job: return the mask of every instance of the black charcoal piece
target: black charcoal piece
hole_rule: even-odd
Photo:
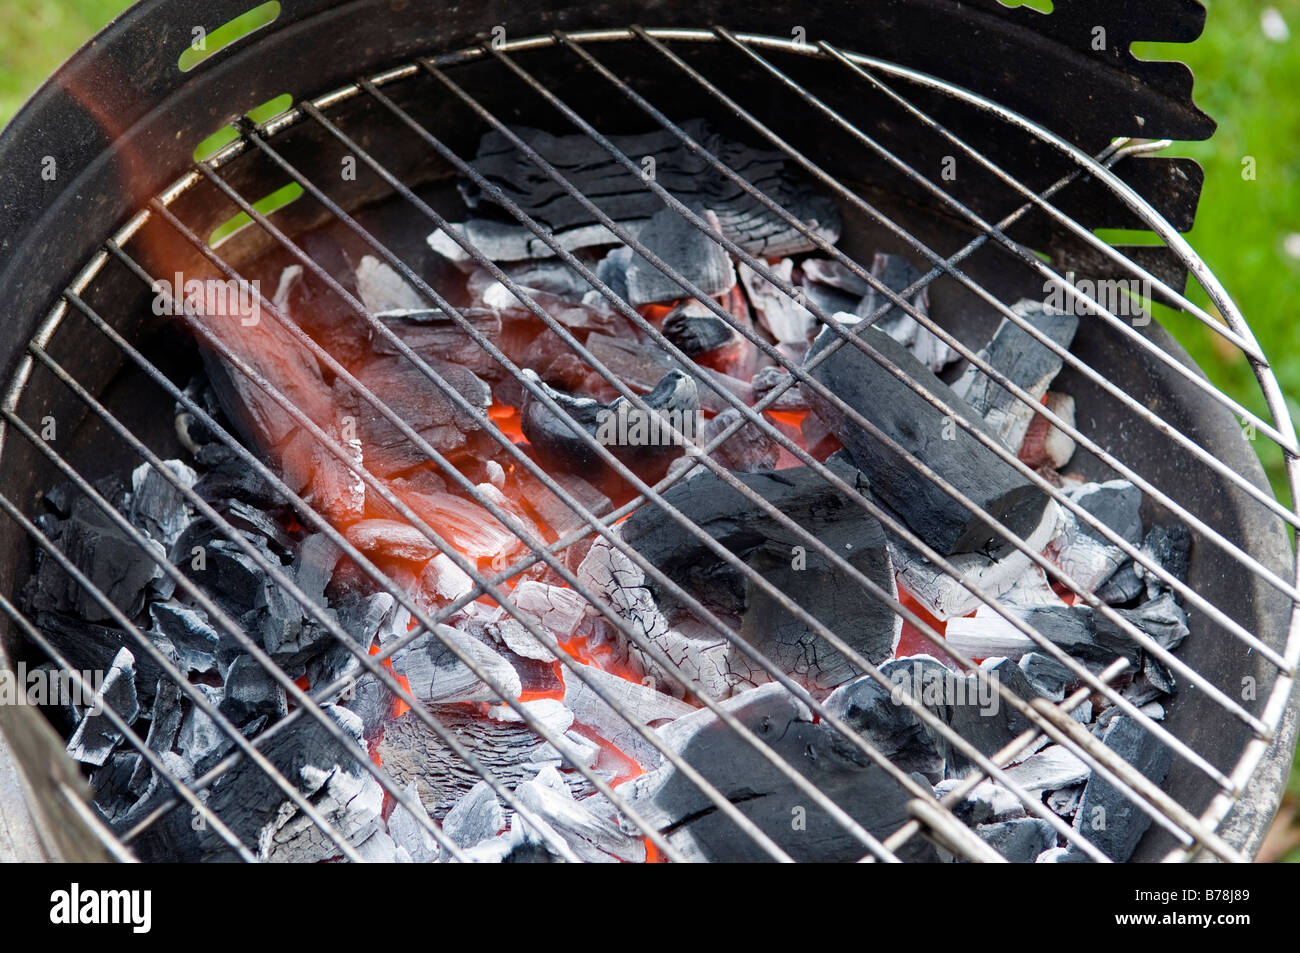
[[[1098,598],[1110,605],[1120,605],[1128,603],[1135,599],[1145,591],[1142,579],[1138,577],[1133,561],[1128,560],[1107,579],[1095,592]]]
[[[1050,656],[1037,652],[1028,652],[1019,659],[1020,668],[1037,692],[1050,700],[1059,702],[1064,699],[1067,687],[1074,684],[1080,679],[1061,662]]]
[[[217,507],[223,517],[233,526],[246,532],[263,537],[269,543],[273,543],[280,552],[290,552],[295,548],[294,543],[277,520],[271,517],[265,509],[236,499],[230,499]]]
[[[328,817],[332,812],[321,796],[331,789],[330,780],[359,780],[365,772],[322,723],[313,718],[305,718],[291,731],[278,733],[259,748],[278,772],[313,801]],[[269,834],[288,799],[262,768],[244,758],[212,784],[207,804],[245,844],[259,849],[262,837]],[[184,861],[225,861],[237,859],[232,850],[209,825],[191,825],[191,812],[176,810],[141,839],[146,846],[142,855]],[[360,720],[352,713],[327,704],[322,710],[348,736],[360,738]],[[325,856],[339,852],[327,838],[328,846]]]
[[[194,487],[197,494],[207,502],[215,504],[235,498],[267,512],[286,503],[271,483],[243,459],[232,454],[227,458],[201,475]]]
[[[1115,480],[1099,484],[1089,484],[1070,494],[1070,498],[1086,511],[1126,541],[1135,544],[1142,538],[1142,524],[1140,514],[1142,492],[1128,481]],[[1079,520],[1079,531],[1110,546],[1100,531],[1084,521]]]
[[[711,472],[700,472],[663,493],[666,500],[867,659],[876,664],[890,657],[899,632],[898,619],[887,606],[807,543],[807,539],[784,526]],[[832,688],[862,672],[811,628],[651,504],[635,512],[622,526],[622,536],[661,571],[725,620],[733,620],[740,635],[793,676],[816,688]],[[896,591],[882,529],[877,521],[809,468],[797,467],[769,473],[736,474],[744,485],[889,593]],[[666,588],[648,579],[647,584],[670,623],[690,616]],[[859,485],[860,475],[850,467],[831,467],[851,486]]]
[[[182,665],[189,670],[200,673],[209,672],[214,668],[220,639],[214,628],[209,624],[206,613],[177,602],[151,603],[149,611],[153,623],[152,630],[162,634],[174,648]]]
[[[780,460],[780,446],[755,424],[746,423],[712,453],[712,457],[728,469],[745,473],[769,472],[775,470]],[[729,409],[705,422],[698,443],[704,445],[712,441],[725,430],[741,420],[741,412],[734,408]]]
[[[986,363],[1029,394],[1033,401],[1041,400],[1063,365],[1063,360],[1021,327],[1004,318],[989,343],[978,354]],[[953,385],[953,389],[982,417],[1010,449],[1018,451],[1034,414],[1034,409],[972,364]],[[1059,345],[1068,348],[1078,328],[1078,317],[1023,299],[1011,309],[1028,324]]]
[[[1035,486],[873,359],[851,344],[844,344],[812,371],[813,377],[955,488],[1023,538],[1039,526],[1048,498]],[[870,481],[874,493],[896,511],[924,541],[944,555],[982,550],[997,558],[1011,547],[992,527],[974,515],[907,460],[853,422],[819,394],[806,394],[814,411],[828,423]],[[887,361],[978,428],[993,435],[976,413],[904,348],[880,330],[866,328],[860,337]],[[809,355],[810,361],[838,339],[826,328],[817,338]]]
[[[1086,784],[1075,818],[1075,827],[1095,846],[1114,862],[1121,863],[1130,859],[1137,844],[1152,822],[1150,816],[1116,788],[1110,781],[1094,773]],[[1130,717],[1119,715],[1113,718],[1102,736],[1102,742],[1157,786],[1163,782],[1172,761],[1172,754],[1166,746]],[[1082,853],[1072,844],[1068,849],[1071,854]]]
[[[170,753],[175,745],[184,712],[182,705],[183,694],[180,688],[168,679],[157,682],[156,690],[145,741],[147,748],[159,755]],[[130,789],[137,798],[144,798],[152,775],[156,774],[150,764],[142,759],[130,779]]]
[[[638,240],[649,252],[661,260],[668,270],[662,270],[635,251],[628,265],[626,279],[628,302],[634,306],[674,301],[690,293],[667,272],[674,272],[708,296],[718,296],[726,293],[736,282],[735,270],[725,249],[672,208],[664,208],[652,216],[639,233]],[[706,211],[705,217],[713,228],[718,229],[717,220]]]
[[[308,536],[299,543],[293,565],[293,577],[296,584],[312,602],[321,607],[326,605],[325,590],[333,574],[334,568],[342,554],[337,544],[329,537],[322,533]]]
[[[867,676],[863,676],[836,689],[824,701],[827,710],[856,730],[876,749],[905,771],[923,775],[933,784],[942,778],[943,762],[929,730],[913,711],[901,704],[895,693]]]
[[[133,524],[167,547],[171,546],[191,519],[184,494],[147,462],[133,471],[130,517]],[[198,476],[192,468],[178,460],[169,460],[162,463],[183,486],[192,488]]]
[[[1006,658],[982,666],[986,678],[956,673],[929,656],[896,659],[882,667],[882,673],[939,718],[983,755],[992,755],[1030,726],[1030,722],[1003,699],[995,684],[1028,701],[1036,697],[1036,692],[1015,664]],[[950,740],[935,733],[933,742],[944,759],[944,777],[961,777],[976,767],[975,762],[955,747]]]
[[[224,697],[218,709],[234,724],[241,727],[260,716],[267,716],[272,722],[287,715],[287,702],[285,690],[257,660],[245,654],[234,661],[226,674]]]
[[[666,129],[642,134],[610,137],[614,147],[635,160],[653,156],[655,182],[694,210],[710,209],[717,214],[724,235],[755,256],[774,257],[812,250],[813,242],[691,151]],[[504,195],[552,230],[564,247],[614,243],[615,239],[589,212],[535,165],[502,134],[493,130],[482,137],[473,166],[503,191]],[[661,199],[640,178],[620,166],[603,147],[583,135],[555,136],[533,128],[516,127],[512,130],[556,168],[611,218],[621,223],[642,223],[664,207]],[[838,239],[840,222],[835,202],[814,190],[779,153],[729,140],[703,119],[691,119],[680,124],[687,133],[745,179],[828,241]],[[529,232],[490,254],[501,259],[551,256],[549,250]],[[493,200],[466,180],[460,186],[471,209]],[[514,233],[526,230],[510,224],[499,231]]]
[[[1156,525],[1150,530],[1142,544],[1141,553],[1181,582],[1186,582],[1190,565],[1191,535],[1188,529],[1182,524]],[[1152,598],[1167,588],[1165,582],[1141,565],[1135,565],[1135,573],[1145,582],[1148,598]]]
[[[661,331],[669,341],[689,356],[693,357],[709,353],[732,343],[736,336],[735,330],[705,306],[693,299],[677,306],[664,317]]]
[[[196,773],[203,773],[234,745],[226,731],[198,705],[187,698],[187,708],[177,735],[176,748],[193,766]],[[219,707],[224,695],[222,688],[199,683],[194,685],[194,689],[213,705]]]
[[[124,736],[105,712],[106,708],[113,710],[129,725],[138,716],[140,708],[135,684],[136,672],[134,656],[125,647],[118,652],[93,697],[91,705],[67,746],[68,753],[77,761],[101,767]]]
[[[121,648],[126,647],[136,658],[137,688],[142,702],[151,705],[156,684],[160,678],[170,678],[156,660],[141,647],[135,637],[118,629],[93,624],[65,615],[43,612],[36,614],[35,622],[45,636],[71,666],[80,671],[108,671]],[[171,663],[178,664],[178,654],[168,638],[159,632],[147,632],[147,636],[155,647]]]
[[[146,538],[139,543],[120,529],[102,509],[88,498],[80,497],[73,503],[71,515],[59,524],[53,541],[75,567],[119,610],[133,618],[140,614],[151,584],[164,579],[159,563],[167,556],[161,543]],[[89,622],[108,620],[111,614],[52,557],[43,551],[39,554],[31,605],[37,610],[72,613]]]
[[[587,397],[573,397],[549,387],[530,371],[524,371],[573,419],[573,423],[558,416],[528,391],[522,408],[521,423],[523,432],[543,460],[588,479],[608,469],[587,440],[574,430],[574,423],[595,442],[602,445],[642,477],[661,478],[671,461],[682,454],[683,445],[673,429],[690,438],[695,436],[699,406],[697,384],[680,370],[667,373],[643,400],[651,412],[646,414],[622,397],[607,405]]]
[[[980,825],[975,828],[976,834],[1010,863],[1033,863],[1039,854],[1056,844],[1056,832],[1048,822],[1039,818],[1022,818],[997,823]]]
[[[701,722],[681,749],[682,758],[699,772],[796,861],[853,862],[867,854],[864,846],[714,715],[708,712]],[[827,724],[812,723],[806,709],[782,699],[790,696],[777,686],[765,686],[732,699],[734,717],[877,838],[885,838],[907,820],[906,803],[911,796],[883,770],[870,762]],[[618,789],[653,823],[668,834],[673,844],[693,858],[717,862],[753,862],[771,859],[751,838],[737,836],[735,825],[690,781],[669,764]],[[901,860],[935,861],[935,849],[924,839],[910,838],[899,851]]]

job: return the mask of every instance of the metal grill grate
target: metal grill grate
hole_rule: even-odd
[[[1291,529],[1298,517],[1112,374],[1049,339],[964,266],[978,250],[995,245],[1041,278],[1058,280],[1081,311],[1106,325],[1149,364],[1176,378],[1280,447],[1294,488],[1298,450],[1284,399],[1243,317],[1179,234],[1113,170],[1168,143],[1117,141],[1094,157],[996,104],[905,68],[835,49],[717,30],[612,31],[553,35],[419,60],[300,105],[241,137],[151,202],[105,245],[56,305],[32,341],[2,411],[11,439],[28,442],[147,552],[147,539],[24,416],[23,396],[37,375],[49,375],[104,425],[109,435],[150,464],[564,857],[570,853],[512,790],[459,741],[382,663],[465,605],[486,594],[546,646],[544,632],[514,605],[506,581],[538,562],[546,565],[667,672],[678,665],[606,605],[566,565],[561,554],[574,543],[595,534],[633,562],[727,642],[802,701],[847,744],[885,772],[909,797],[910,821],[882,842],[720,703],[702,695],[699,701],[859,843],[864,860],[896,861],[901,847],[922,834],[971,859],[1000,860],[951,810],[987,776],[1007,787],[1031,813],[1093,860],[1107,856],[1007,774],[1004,766],[1046,736],[1125,793],[1173,842],[1170,860],[1204,850],[1224,860],[1244,859],[1218,830],[1275,737],[1291,692],[1299,641],[1293,615],[1300,597],[1295,582],[1216,526],[1200,506],[1181,502],[1080,422],[1065,421],[911,302],[936,278],[948,278],[1061,358],[1067,366],[1196,463],[1187,483],[1215,478]],[[663,497],[681,472],[649,486],[604,446],[587,436],[590,451],[637,489],[638,497],[610,512],[591,511],[502,434],[475,406],[252,203],[238,183],[243,162],[300,185],[308,199],[449,316],[538,401],[565,420],[569,413],[386,243],[385,236],[361,225],[318,178],[304,172],[277,147],[277,136],[302,124],[315,124],[422,218],[454,238],[584,363],[642,413],[648,405],[506,272],[454,230],[392,167],[363,125],[366,114],[387,114],[446,165],[475,183],[674,360],[689,369],[693,361],[451,146],[402,104],[416,85],[502,135],[550,181],[681,288],[789,372],[789,379],[751,405],[720,386],[716,393],[741,419],[691,456],[983,681],[1034,727],[990,757],[966,740],[907,693],[901,700],[931,730],[979,769],[939,799],[611,530],[642,505],[656,508],[885,688],[896,687],[851,645],[709,535]],[[102,274],[115,265],[148,287],[163,276],[150,273],[140,246],[146,228],[163,228],[228,279],[241,277],[177,209],[188,192],[207,184],[254,221],[267,240],[332,291],[380,337],[581,519],[584,527],[548,544],[490,498],[333,356],[262,297],[261,309],[441,469],[445,476],[520,538],[530,554],[492,575],[465,557],[217,334],[192,321],[200,340],[288,415],[471,579],[475,588],[437,611],[426,610],[236,438],[221,427],[122,332],[126,319],[94,295]],[[667,133],[886,299],[868,323],[896,306],[1193,531],[1202,557],[1231,563],[1252,584],[1286,597],[1286,631],[1254,632],[1196,587],[1178,579],[810,301],[806,307],[841,339],[801,366],[658,257],[513,131],[508,119],[473,95],[458,70],[493,68],[496,82],[513,83],[547,105],[546,122],[582,132],[631,175],[641,176],[637,157],[630,155],[521,64],[521,53],[548,51],[597,77],[628,111]],[[1063,703],[1027,702],[963,656],[918,614],[718,464],[708,454],[743,427],[754,427],[954,578],[956,568],[892,514],[852,488],[762,414],[795,384],[815,392],[988,523],[1053,580],[1073,593],[1202,695],[1207,709],[1243,726],[1248,739],[1228,764],[1151,719],[1112,685],[1128,665],[1121,659],[1097,673],[1082,664],[996,600],[967,589],[1082,683]],[[1234,646],[1267,664],[1270,677],[1257,705],[1244,704],[1071,578],[808,373],[846,344],[885,366],[892,375],[1173,591]],[[60,356],[55,341],[80,324],[95,329],[169,401],[176,401],[291,504],[302,524],[324,534],[384,592],[390,593],[420,625],[370,656],[278,566],[172,473],[132,426],[122,421]],[[18,504],[0,496],[0,508],[85,589],[235,745],[235,750],[196,779],[179,778],[115,713],[108,714],[175,794],[120,839],[127,847],[170,811],[183,805],[199,813],[242,860],[255,858],[206,803],[202,793],[241,761],[251,761],[352,861],[361,858],[341,832],[261,753],[267,742],[311,718],[349,751],[396,803],[406,806],[452,859],[465,856],[383,768],[320,707],[338,697],[346,678],[305,691],[187,575],[164,559],[160,570],[271,675],[296,707],[253,738],[246,738],[46,536]],[[620,75],[601,50],[617,42],[659,58],[691,95],[713,101],[835,195],[842,206],[876,225],[932,267],[901,294],[733,170]],[[1271,419],[1265,420],[1229,398],[1142,332],[1064,279],[1053,265],[1007,236],[1030,215],[1045,215],[1125,274],[1148,283],[1155,297],[1184,311],[1246,357],[1259,380]],[[849,137],[864,160],[896,171],[971,238],[943,254],[748,109],[677,50],[701,45],[738,57],[767,78],[772,96],[793,95],[818,127]],[[860,85],[896,104],[912,123],[911,136],[934,138],[990,174],[1010,212],[989,220],[796,79],[782,57],[811,58],[842,70],[842,82]],[[1116,197],[1175,254],[1206,291],[1217,316],[1192,303],[1176,286],[1095,235],[1060,207],[1060,198],[1090,180]],[[1069,716],[1096,693],[1136,720],[1214,796],[1198,807],[1152,783]],[[1034,188],[999,166],[998,156],[970,145],[919,104],[931,96],[962,104],[987,122],[1032,137],[1057,155],[1070,170],[1044,187]],[[737,827],[774,860],[790,855],[654,731],[630,717],[627,722]],[[791,298],[798,290],[651,178],[644,185],[666,206]],[[683,854],[594,770],[570,764],[669,860]],[[541,738],[559,745],[556,734],[450,641],[446,646]],[[73,669],[15,603],[0,595],[0,611],[65,669]],[[566,679],[576,679],[617,711],[620,703],[563,650],[551,649]]]

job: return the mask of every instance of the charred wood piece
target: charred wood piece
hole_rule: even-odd
[[[886,660],[892,652],[899,633],[899,620],[886,604],[856,584],[817,551],[807,551],[805,538],[786,528],[712,473],[699,472],[663,493],[667,501],[874,664]],[[662,572],[735,628],[740,636],[810,688],[830,689],[859,674],[859,669],[778,602],[721,559],[695,537],[648,505],[634,513],[621,527],[622,537]],[[792,468],[770,473],[737,474],[742,483],[889,593],[895,592],[892,568],[880,525],[809,468]],[[665,587],[647,580],[650,593],[671,624],[681,623],[690,614]],[[853,486],[861,477],[853,468],[835,464],[839,476]]]
[[[699,406],[698,390],[693,379],[678,370],[665,375],[644,400],[651,413],[644,413],[621,396],[608,406],[588,397],[573,397],[549,387],[530,371],[525,371],[572,419],[572,423],[558,416],[527,391],[521,413],[522,431],[545,462],[582,475],[608,470],[589,442],[574,429],[575,425],[643,478],[661,478],[671,461],[683,453],[682,438],[672,433],[674,429],[685,437],[694,438]]]
[[[846,344],[812,370],[813,376],[907,451],[1023,539],[1040,524],[1049,498],[1040,490],[870,356]],[[830,424],[858,467],[867,475],[874,493],[892,508],[924,541],[944,555],[978,551],[995,558],[1005,553],[1011,544],[902,456],[852,421],[819,394],[807,394],[814,411]],[[971,408],[891,337],[874,328],[866,328],[860,335],[881,357],[987,435],[994,436]],[[809,360],[836,340],[826,328],[813,345]]]
[[[682,144],[669,130],[657,130],[642,134],[610,137],[615,147],[635,161],[653,157],[655,181],[691,209],[715,211],[723,234],[753,256],[774,257],[812,250],[814,243]],[[473,166],[529,214],[550,229],[567,249],[617,242],[587,210],[540,170],[499,131],[483,135]],[[614,160],[603,147],[583,135],[554,136],[537,129],[516,126],[512,130],[614,220],[634,230],[664,207],[660,198]],[[729,140],[703,119],[681,123],[690,136],[827,241],[837,240],[841,221],[834,201],[818,193],[787,162],[782,154]],[[472,222],[480,239],[491,224],[493,244],[478,246],[489,258],[504,260],[551,256],[550,250],[520,225]],[[460,186],[471,209],[493,201],[466,180]],[[447,249],[458,258],[464,251]]]
[[[990,341],[978,354],[981,359],[1028,393],[1033,402],[1042,400],[1063,365],[1063,360],[1019,326],[1004,318]],[[981,415],[1009,449],[1019,451],[1035,414],[1034,408],[996,382],[972,363],[953,385],[953,390]],[[1055,343],[1068,348],[1077,330],[1078,318],[1037,302],[1022,300],[1012,306],[1012,311]]]
[[[818,807],[710,711],[686,717],[676,729],[663,731],[687,761],[796,861],[855,861],[865,854],[861,844]],[[906,821],[907,794],[884,770],[871,763],[825,723],[814,724],[807,710],[777,684],[751,690],[725,703],[733,715],[875,836],[882,839]],[[669,764],[620,786],[619,791],[688,858],[718,862],[765,860],[769,858],[751,838],[737,836],[734,824],[694,785]],[[938,859],[934,848],[922,839],[912,838],[902,847],[901,858],[919,861]]]

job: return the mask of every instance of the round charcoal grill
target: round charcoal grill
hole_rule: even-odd
[[[4,706],[0,726],[21,781],[0,792],[13,852],[58,859],[129,857],[177,818],[198,818],[230,855],[255,860],[260,845],[215,791],[232,775],[267,785],[330,845],[326,855],[363,859],[361,840],[309,796],[284,754],[323,736],[342,748],[447,858],[467,856],[411,792],[324,711],[350,684],[344,675],[304,688],[170,559],[157,571],[285,690],[290,712],[247,738],[104,591],[113,573],[80,566],[51,540],[45,491],[69,481],[141,553],[150,540],[114,509],[104,477],[184,456],[172,410],[178,405],[279,491],[299,525],[328,536],[427,630],[484,592],[539,638],[502,583],[539,562],[595,603],[562,554],[582,538],[617,539],[610,527],[643,504],[716,553],[669,492],[682,473],[637,488],[630,503],[594,512],[541,471],[534,475],[579,518],[554,544],[527,534],[471,477],[448,471],[448,481],[490,511],[526,543],[511,566],[461,565],[475,587],[448,607],[423,608],[183,389],[205,349],[380,497],[385,488],[229,335],[153,311],[158,285],[179,273],[262,280],[261,317],[355,389],[345,358],[292,333],[269,298],[282,268],[297,264],[455,403],[457,390],[365,309],[309,237],[332,229],[388,266],[465,329],[473,318],[441,298],[424,237],[465,215],[458,189],[484,132],[505,135],[537,180],[563,193],[692,296],[708,298],[511,131],[522,125],[586,137],[653,198],[790,296],[798,292],[765,256],[745,251],[616,144],[652,129],[801,232],[815,232],[691,136],[689,119],[708,118],[732,140],[775,151],[838,206],[841,238],[815,247],[871,285],[876,252],[906,257],[922,276],[901,294],[876,282],[881,315],[896,306],[1003,385],[980,350],[1003,321],[1027,324],[1011,303],[1062,288],[1082,318],[1054,388],[1075,397],[1077,426],[1047,407],[1035,410],[1078,443],[1069,468],[1088,480],[1126,479],[1142,491],[1142,524],[1185,524],[1193,538],[1185,580],[1115,533],[991,438],[983,445],[1167,586],[1188,613],[1190,635],[1172,652],[1086,591],[1078,595],[1178,683],[1160,715],[1121,693],[1133,673],[1123,660],[1090,666],[1066,655],[1071,687],[1063,702],[1027,701],[965,658],[957,659],[1029,725],[1009,744],[988,753],[906,693],[898,702],[973,766],[939,796],[768,659],[751,660],[792,693],[856,765],[871,765],[903,812],[887,831],[873,831],[840,781],[820,775],[736,709],[699,695],[727,744],[755,759],[832,832],[815,846],[787,838],[696,757],[671,747],[602,682],[557,649],[564,674],[602,699],[718,821],[718,832],[686,846],[650,807],[587,763],[565,764],[611,802],[629,835],[665,859],[911,859],[927,844],[959,859],[1002,860],[960,804],[987,777],[1004,786],[1070,850],[1100,861],[1109,856],[1005,769],[1048,738],[1125,796],[1145,829],[1132,860],[1248,859],[1258,847],[1280,796],[1295,743],[1296,579],[1287,529],[1300,521],[1272,496],[1247,434],[1282,448],[1294,497],[1296,440],[1281,392],[1241,313],[1179,233],[1190,227],[1201,180],[1193,162],[1155,156],[1171,139],[1204,137],[1213,125],[1191,105],[1179,66],[1141,63],[1125,52],[1133,39],[1194,39],[1203,16],[1180,4],[1149,4],[1139,23],[1096,12],[1118,53],[1088,56],[1079,24],[987,1],[936,15],[927,3],[883,3],[874,11],[820,3],[783,36],[757,12],[723,2],[647,16],[619,5],[502,14],[402,3],[319,2],[258,7],[268,24],[231,42],[216,28],[244,11],[241,4],[141,3],[65,67],[12,124],[0,144],[7,219],[0,277],[12,315],[0,336],[6,379],[0,488],[5,664],[53,662],[71,672],[87,667],[37,619],[24,592],[38,550],[67,573],[137,658],[233,740],[234,748],[192,776],[146,740],[147,721],[110,709],[105,716],[159,785],[149,810],[126,826],[104,819],[51,727],[27,706]],[[383,663],[422,629],[367,655],[279,564],[260,567],[372,676],[401,697],[467,776],[481,778],[552,855],[576,857],[535,800],[468,746],[444,711],[422,707]],[[1241,350],[1254,368],[1269,415],[1261,418],[1212,387],[1165,329],[1085,291],[1118,280],[1139,282],[1147,295]],[[1169,769],[1155,784],[1070,716],[1084,705],[1114,705],[1169,754]],[[718,397],[847,498],[852,488],[760,412],[780,399],[781,387],[758,398]],[[853,570],[850,577],[921,633],[941,638],[907,601]],[[240,525],[170,480],[228,542],[259,561]],[[495,274],[542,323],[563,327],[469,240],[463,256]],[[544,226],[507,197],[500,209],[576,269],[583,267]],[[945,569],[946,561],[869,496],[852,501]],[[646,399],[574,338],[576,357],[640,409]],[[379,397],[357,393],[425,456],[446,460]],[[564,740],[534,709],[499,689],[498,700],[549,744]],[[389,498],[390,506],[437,550],[452,553],[445,529]],[[1094,237],[1096,228],[1147,229],[1161,244],[1118,248]],[[509,383],[558,414],[562,407],[507,358]],[[1066,588],[1072,583],[1017,534],[1000,534]],[[259,125],[244,114],[286,92],[294,103]],[[808,391],[816,379],[765,340],[760,344]],[[195,65],[184,58],[196,25],[208,29],[212,50]],[[195,162],[194,147],[228,122],[230,143]],[[490,687],[500,682],[458,644],[449,651]],[[629,322],[646,321],[611,288],[597,289]],[[850,565],[796,523],[807,550]],[[1211,313],[1184,296],[1189,275],[1208,293]],[[763,514],[773,507],[732,476],[730,485]],[[1045,641],[1032,625],[994,609],[1027,638]],[[840,326],[836,348],[870,350]],[[879,668],[861,660],[866,679],[893,688]],[[837,324],[817,303],[807,304],[820,323]],[[943,396],[922,395],[943,416]],[[927,290],[929,314],[912,303]]]

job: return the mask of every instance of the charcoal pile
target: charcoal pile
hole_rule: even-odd
[[[1130,482],[1071,471],[1075,442],[1039,409],[1073,428],[1075,399],[1053,387],[1069,348],[1079,319],[1035,301],[1018,301],[990,338],[954,349],[920,272],[906,257],[882,252],[857,269],[824,251],[843,229],[837,206],[777,153],[734,141],[701,119],[684,128],[794,218],[777,215],[666,132],[613,138],[626,155],[655,157],[655,181],[693,212],[689,222],[586,137],[510,130],[573,181],[639,248],[549,179],[501,132],[486,133],[460,189],[463,216],[423,239],[428,257],[412,271],[339,230],[316,230],[300,243],[332,280],[298,264],[266,263],[273,309],[230,306],[212,280],[187,302],[203,369],[185,391],[203,413],[176,406],[177,435],[189,456],[98,479],[95,496],[61,485],[45,493],[40,527],[113,609],[93,598],[56,559],[40,554],[24,598],[42,633],[73,667],[104,674],[96,691],[182,782],[223,766],[200,797],[260,860],[335,861],[345,852],[234,740],[253,739],[272,768],[365,860],[642,862],[653,857],[637,817],[690,860],[745,861],[768,857],[681,768],[687,764],[795,860],[855,860],[864,843],[710,709],[716,703],[878,840],[907,823],[912,793],[861,748],[875,747],[916,790],[942,797],[981,766],[948,730],[991,757],[1031,725],[1008,699],[1060,701],[1119,658],[1129,666],[1114,688],[1131,708],[1158,722],[1179,688],[1166,659],[1190,633],[1181,599],[1143,560],[1185,580],[1192,540],[1185,527],[1159,519]],[[972,789],[956,811],[982,841],[1014,861],[1084,859],[1042,815],[1074,825],[1114,861],[1129,858],[1150,819],[1068,748],[1039,739],[1007,771],[1038,802],[1034,811],[993,780]],[[175,800],[169,782],[99,710],[64,706],[51,713],[95,790],[94,808],[112,831],[128,832]],[[1077,721],[1157,784],[1169,769],[1170,751],[1130,712],[1098,692],[1073,711]],[[227,860],[237,855],[220,834],[173,807],[131,844],[144,860]],[[904,845],[903,860],[954,861],[948,849],[918,836]],[[893,608],[899,601],[933,619],[941,642],[932,645]],[[598,532],[565,498],[601,519],[636,498],[640,505]],[[512,216],[522,209],[552,240],[549,244]],[[305,526],[293,494],[324,519]],[[754,258],[737,261],[710,230]],[[980,666],[962,672],[944,645]],[[303,712],[295,685],[321,705]]]

